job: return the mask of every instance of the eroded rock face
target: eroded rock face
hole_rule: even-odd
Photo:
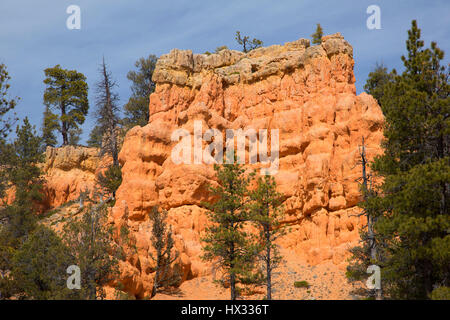
[[[328,259],[339,265],[344,266],[348,248],[358,241],[358,228],[364,222],[354,214],[360,211],[356,206],[360,198],[357,180],[362,171],[357,164],[359,157],[358,148],[364,136],[369,159],[380,152],[383,118],[380,108],[372,97],[364,93],[357,97],[354,82],[352,48],[339,33],[324,37],[321,45],[311,46],[306,39],[254,50],[246,54],[231,50],[223,50],[216,54],[194,54],[188,50],[173,50],[159,59],[153,76],[158,85],[150,98],[150,122],[144,127],[135,127],[127,133],[120,156],[124,181],[117,192],[117,201],[110,218],[119,229],[124,226],[129,229],[131,243],[127,259],[122,265],[122,281],[127,291],[141,298],[150,292],[154,276],[153,263],[149,256],[151,252],[149,213],[152,206],[157,204],[168,210],[185,279],[211,273],[211,266],[200,260],[201,246],[200,239],[207,223],[202,201],[211,200],[206,186],[214,181],[214,172],[211,164],[175,164],[171,154],[176,143],[170,139],[176,129],[183,128],[193,133],[195,120],[201,121],[203,130],[214,128],[223,132],[227,129],[279,129],[279,170],[275,176],[281,193],[285,194],[286,222],[292,225],[290,232],[279,241],[281,245],[304,257],[313,265]]]
[[[45,209],[56,207],[68,202],[68,201],[75,200],[80,197],[80,192],[87,190],[91,192],[94,190],[96,173],[101,170],[104,164],[105,160],[100,158],[98,149],[78,146],[65,146],[58,148],[47,147],[45,157],[46,157],[43,169],[45,183],[44,190],[43,205]]]
[[[45,154],[45,161],[39,165],[42,171],[43,189],[42,200],[35,203],[35,210],[39,213],[41,213],[71,201],[79,199],[80,193],[89,190],[91,197],[94,191],[99,188],[96,184],[96,176],[110,165],[112,161],[111,157],[107,156],[100,157],[98,148],[85,147],[81,146],[64,146],[59,148],[47,147]],[[15,194],[14,187],[7,190],[5,201],[10,204],[14,201]]]

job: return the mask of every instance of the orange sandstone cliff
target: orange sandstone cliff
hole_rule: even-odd
[[[66,146],[58,148],[46,147],[45,160],[41,165],[43,183],[43,194],[42,201],[36,204],[36,211],[41,212],[58,207],[70,201],[77,200],[83,191],[88,190],[92,192],[95,188],[95,178],[99,171],[107,164],[109,159],[107,157],[99,158],[99,149],[80,146]],[[14,199],[14,188],[10,188],[7,193],[6,203],[11,203]]]
[[[150,121],[145,127],[135,127],[127,133],[120,156],[124,181],[117,192],[117,200],[109,221],[119,229],[129,229],[129,242],[126,246],[127,260],[121,262],[121,282],[125,291],[142,298],[150,293],[154,275],[154,262],[149,256],[152,251],[150,243],[151,227],[148,216],[152,205],[159,205],[167,210],[180,256],[177,267],[182,269],[185,280],[214,273],[212,266],[200,260],[202,246],[200,239],[207,223],[202,201],[211,200],[206,187],[215,180],[213,168],[210,164],[175,164],[171,154],[176,143],[170,139],[176,129],[183,128],[193,134],[195,120],[201,121],[203,132],[212,127],[223,132],[227,129],[279,129],[279,168],[275,176],[279,189],[285,196],[286,222],[291,225],[291,231],[278,242],[281,246],[313,265],[326,261],[334,263],[342,269],[345,265],[349,247],[356,244],[359,238],[358,228],[365,222],[354,214],[361,212],[356,206],[360,198],[357,180],[362,171],[358,165],[358,148],[364,136],[369,158],[380,152],[383,118],[380,108],[372,97],[364,93],[357,96],[355,88],[353,49],[339,34],[324,37],[321,45],[311,46],[307,39],[256,49],[246,54],[232,50],[223,50],[215,54],[194,54],[189,50],[173,50],[159,59],[153,77],[157,84],[155,92],[150,96]],[[68,200],[66,192],[54,196],[55,202]],[[76,184],[64,184],[63,190],[82,187]],[[51,176],[56,177],[63,168],[56,168]]]
[[[98,149],[78,146],[66,146],[58,148],[47,147],[45,157],[46,157],[43,169],[45,183],[44,186],[44,201],[43,205],[47,208],[57,207],[63,204],[77,199],[82,191],[87,189],[91,191],[94,189],[96,172],[100,167],[101,160],[98,154]]]

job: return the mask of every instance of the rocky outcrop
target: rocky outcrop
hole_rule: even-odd
[[[56,148],[47,146],[44,157],[44,162],[39,164],[42,174],[43,187],[42,192],[42,200],[35,203],[35,208],[36,212],[40,213],[78,199],[81,193],[87,190],[92,194],[98,187],[96,184],[96,176],[109,165],[112,161],[109,156],[99,157],[99,148],[95,148],[80,146],[73,146],[69,145]],[[5,201],[10,204],[14,201],[15,193],[14,188],[12,187],[7,190]]]
[[[214,173],[211,163],[176,164],[171,154],[177,142],[171,139],[174,131],[181,128],[194,135],[195,121],[201,121],[203,134],[207,129],[216,129],[223,133],[228,129],[279,129],[279,168],[275,176],[280,190],[285,196],[286,222],[291,225],[290,232],[280,240],[280,244],[313,264],[328,260],[340,266],[344,266],[348,247],[355,244],[358,239],[358,228],[364,222],[355,215],[359,210],[356,205],[360,199],[357,179],[361,174],[358,165],[358,148],[364,136],[369,158],[380,152],[383,118],[380,108],[372,97],[364,93],[356,97],[352,46],[339,34],[324,37],[321,45],[310,46],[309,40],[303,39],[285,44],[256,49],[246,54],[231,50],[223,50],[215,54],[194,54],[189,50],[173,50],[159,59],[153,77],[157,84],[155,92],[150,97],[150,122],[144,127],[135,127],[127,133],[120,156],[124,181],[117,192],[117,200],[111,214],[111,222],[119,228],[129,228],[131,244],[125,261],[121,263],[121,281],[128,292],[142,298],[151,291],[154,273],[153,261],[149,257],[151,252],[149,212],[152,206],[157,204],[168,210],[177,248],[181,254],[178,266],[184,270],[184,279],[212,273],[211,266],[201,261],[201,236],[207,222],[202,202],[211,200],[206,186],[214,181]]]
[[[47,147],[45,157],[46,158],[42,169],[44,174],[44,194],[42,206],[46,209],[56,207],[68,202],[79,198],[81,192],[88,190],[91,192],[94,190],[96,173],[103,168],[106,160],[99,157],[99,150],[96,148],[91,148],[79,146],[66,146],[58,148]]]

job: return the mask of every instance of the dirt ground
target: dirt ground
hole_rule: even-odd
[[[284,261],[279,268],[274,271],[273,278],[273,289],[272,298],[276,300],[353,300],[358,298],[350,292],[355,288],[362,284],[357,284],[353,285],[348,282],[345,276],[345,270],[341,270],[331,262],[327,262],[314,266],[308,265],[305,261],[286,250],[282,250]],[[229,289],[223,288],[213,282],[213,276],[207,276],[185,281],[178,289],[171,292],[157,294],[153,299],[160,300],[215,300],[230,299]],[[239,299],[252,300],[256,300],[263,299],[265,295],[265,287],[258,287],[253,294],[243,296]],[[297,281],[306,281],[310,284],[310,288],[296,288],[293,283]]]

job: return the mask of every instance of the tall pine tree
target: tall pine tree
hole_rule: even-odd
[[[6,118],[6,114],[12,110],[16,105],[19,98],[15,98],[11,99],[8,95],[8,90],[10,87],[9,81],[11,78],[4,64],[0,64],[0,139],[5,138],[7,134],[10,130],[12,125],[18,119],[14,118]]]
[[[102,130],[100,126],[98,125],[97,125],[91,130],[90,134],[89,139],[87,142],[88,146],[90,147],[101,148],[102,144],[103,137],[102,136]]]
[[[63,145],[68,145],[70,133],[75,133],[79,126],[84,123],[89,108],[88,99],[88,87],[85,76],[75,70],[70,70],[62,69],[58,64],[54,67],[45,69],[45,78],[44,83],[47,86],[44,93],[44,104],[52,109],[59,111],[58,119],[59,123],[58,130],[61,132]]]
[[[80,296],[84,299],[94,300],[105,297],[104,286],[112,282],[118,275],[118,260],[123,258],[123,250],[117,246],[113,239],[112,230],[107,223],[107,204],[101,202],[96,204],[84,207],[81,218],[74,218],[70,222],[65,224],[63,231],[63,239],[68,248],[72,263],[80,268],[82,276],[81,283]]]
[[[58,117],[56,114],[52,113],[49,107],[50,106],[45,106],[45,110],[43,116],[42,133],[42,137],[44,145],[47,146],[55,147],[57,144],[57,139],[55,134],[54,133],[59,127],[58,121]]]
[[[167,211],[163,210],[162,211],[158,210],[158,207],[153,207],[149,216],[152,223],[152,232],[151,243],[156,252],[150,256],[155,264],[155,275],[151,295],[152,298],[160,288],[165,288],[179,284],[181,280],[181,275],[179,270],[170,270],[171,266],[177,259],[179,255],[178,252],[172,253],[174,246],[174,242],[171,228],[167,226]]]
[[[283,213],[281,206],[282,204],[282,195],[276,191],[276,182],[272,175],[265,175],[263,178],[259,177],[257,181],[257,185],[255,190],[251,192],[250,198],[252,202],[251,209],[252,215],[251,220],[255,222],[259,232],[259,237],[258,241],[261,247],[260,257],[264,265],[266,282],[266,299],[272,300],[272,272],[279,264],[282,258],[278,248],[274,242],[278,237],[284,234],[284,230],[281,225],[281,220]]]
[[[389,73],[385,65],[376,63],[375,68],[369,73],[368,78],[365,85],[364,84],[364,89],[367,93],[371,95],[380,103],[381,99],[384,94],[384,90],[387,84],[393,80],[395,73],[393,72]]]
[[[21,246],[35,228],[37,219],[34,210],[34,203],[42,199],[42,185],[41,172],[37,164],[43,161],[43,156],[41,144],[41,139],[29,122],[27,118],[25,118],[22,125],[17,127],[16,133],[17,137],[13,143],[6,146],[2,152],[3,164],[6,174],[5,179],[15,194],[13,203],[0,208],[0,220],[1,224],[0,233],[0,291],[4,298],[17,293],[17,287],[11,286],[14,280],[11,276],[10,272],[13,268],[13,258],[15,253]]]
[[[5,190],[8,188],[6,176],[8,171],[4,169],[7,162],[9,152],[8,151],[8,145],[5,139],[10,132],[11,131],[11,127],[17,119],[14,117],[7,117],[7,115],[16,105],[18,98],[11,99],[9,96],[8,91],[10,87],[9,81],[11,78],[4,64],[0,64],[0,205],[1,207],[1,202],[5,195]]]
[[[13,284],[21,298],[42,300],[65,299],[75,299],[80,298],[79,294],[79,290],[71,290],[67,288],[66,280],[68,276],[66,270],[73,262],[67,248],[57,234],[49,228],[43,225],[38,225],[15,253],[13,257],[13,264],[11,272],[11,277],[13,280]]]
[[[376,235],[385,245],[378,248],[381,258],[378,262],[382,269],[383,290],[392,298],[417,299],[431,298],[433,290],[450,286],[450,246],[449,184],[450,173],[449,144],[450,122],[449,73],[448,66],[440,64],[444,57],[444,53],[433,41],[430,48],[425,48],[417,23],[413,20],[406,44],[408,55],[402,57],[405,70],[386,85],[380,102],[386,121],[384,132],[383,155],[376,158],[372,166],[374,171],[383,181],[375,196],[369,197],[363,205],[366,210],[379,214],[374,225]]]
[[[155,82],[152,81],[152,76],[156,66],[157,58],[155,55],[150,55],[146,58],[141,58],[135,63],[136,71],[134,70],[128,72],[127,77],[132,83],[131,88],[132,94],[128,101],[124,107],[124,116],[123,123],[126,129],[130,129],[135,126],[145,126],[149,120],[149,100],[150,94],[155,90]]]
[[[218,266],[224,274],[224,283],[229,283],[230,287],[231,300],[235,300],[238,295],[237,283],[244,278],[247,278],[249,273],[253,268],[258,249],[249,233],[245,231],[244,226],[250,219],[249,207],[245,204],[248,200],[248,187],[251,177],[245,175],[245,169],[234,160],[234,164],[215,165],[214,168],[217,174],[218,186],[210,188],[211,192],[218,200],[213,203],[204,205],[209,209],[208,216],[213,225],[207,228],[206,235],[202,240],[205,242],[203,259],[216,262]]]

